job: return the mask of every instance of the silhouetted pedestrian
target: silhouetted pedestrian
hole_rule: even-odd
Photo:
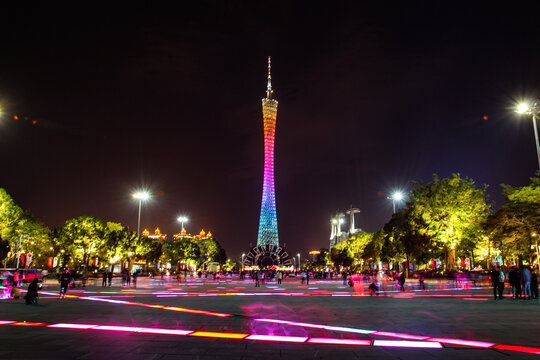
[[[110,271],[109,271],[107,275],[108,277],[108,286],[110,287],[112,283],[113,274],[112,270]]]
[[[60,279],[60,298],[65,298],[65,294],[66,296],[68,286],[72,279],[69,269],[66,269],[62,275]]]
[[[102,275],[102,287],[105,287],[107,284],[107,271],[105,270]]]

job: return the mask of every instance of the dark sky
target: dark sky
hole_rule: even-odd
[[[343,2],[272,2],[200,1],[172,7],[155,7],[152,2],[137,8],[90,7],[69,9],[19,7],[1,10],[6,16],[0,25],[0,103],[4,111],[0,124],[0,185],[22,206],[51,228],[81,214],[121,223],[137,230],[137,205],[130,195],[141,186],[150,190],[154,198],[143,208],[142,226],[171,234],[180,231],[175,217],[185,213],[190,219],[187,231],[211,230],[233,258],[238,256],[256,241],[262,188],[263,146],[261,99],[265,96],[267,56],[272,56],[273,85],[278,106],[275,173],[280,241],[292,254],[328,246],[330,216],[353,205],[362,209],[356,220],[365,231],[376,231],[391,217],[392,207],[386,197],[394,188],[410,189],[409,180],[429,180],[434,172],[445,178],[456,171],[475,180],[478,185],[490,184],[490,197],[500,206],[503,201],[498,184],[525,185],[537,168],[532,122],[511,112],[514,102],[526,96],[540,97],[540,52],[537,7],[532,3],[474,8],[469,5],[391,6],[386,2],[372,2],[368,5]]]

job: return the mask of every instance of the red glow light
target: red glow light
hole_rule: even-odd
[[[540,348],[526,347],[522,346],[506,345],[501,344],[499,345],[494,346],[495,349],[506,350],[528,353],[536,354],[540,354]]]

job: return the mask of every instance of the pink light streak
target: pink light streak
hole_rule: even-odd
[[[429,338],[428,341],[433,341],[443,343],[453,344],[458,345],[462,345],[474,347],[488,348],[493,346],[496,343],[485,342],[466,340],[459,339],[443,338]]]
[[[305,342],[309,338],[307,337],[303,337],[285,336],[263,335],[250,335],[245,338],[245,339],[250,340],[273,341],[280,342],[288,342],[301,343]]]
[[[58,324],[47,325],[47,327],[52,328],[56,328],[75,329],[88,329],[96,327],[98,325],[86,324],[80,324],[62,323],[56,323]]]
[[[371,345],[371,340],[365,339],[358,340],[356,339],[348,339],[326,338],[311,338],[306,342],[311,343],[323,344],[344,345],[354,345],[367,346]]]
[[[421,348],[442,348],[441,344],[437,342],[410,341],[402,340],[374,340],[373,346],[390,347],[398,347]]]
[[[413,340],[424,340],[430,338],[427,336],[423,336],[407,334],[390,332],[376,332],[372,333],[372,335],[376,335],[394,337]]]

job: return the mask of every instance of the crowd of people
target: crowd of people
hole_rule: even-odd
[[[507,274],[502,267],[497,266],[491,270],[491,279],[493,290],[494,299],[504,299],[504,294],[505,282],[507,281],[511,288],[511,298],[518,299],[539,299],[538,288],[538,277],[534,269],[532,269],[528,266],[522,266],[521,268],[511,267]]]

